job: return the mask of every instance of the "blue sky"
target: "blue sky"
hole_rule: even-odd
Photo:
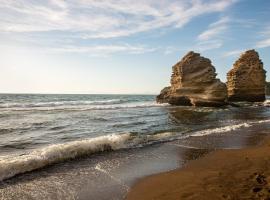
[[[227,72],[240,54],[246,50],[255,48],[259,53],[265,68],[270,74],[270,0],[135,0],[15,0],[0,0],[0,92],[21,93],[117,93],[140,94],[156,94],[165,86],[169,85],[171,66],[181,59],[188,51],[193,50],[211,59],[220,79],[225,82]]]

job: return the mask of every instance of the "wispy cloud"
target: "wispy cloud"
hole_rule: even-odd
[[[245,51],[244,49],[237,49],[239,50],[234,50],[226,52],[221,56],[224,57],[229,57],[233,56],[234,57],[239,55]]]
[[[44,1],[20,0],[13,1],[11,0],[2,0],[0,7],[0,31],[11,32],[34,32],[57,31],[67,31],[75,33],[85,38],[108,38],[126,36],[136,33],[148,31],[155,29],[164,27],[179,28],[183,26],[195,17],[208,13],[223,11],[235,2],[235,0],[213,0],[209,1],[197,0],[184,0],[180,1],[176,0],[162,0],[158,1],[152,0],[137,0],[136,3],[131,0],[51,0]]]
[[[263,48],[270,47],[270,26],[265,28],[263,28],[265,29],[258,34],[260,35],[262,39],[256,43],[255,47],[258,48]]]
[[[86,53],[90,55],[100,56],[109,55],[117,53],[138,54],[157,51],[159,48],[135,44],[119,44],[116,38],[123,37],[128,37],[134,34],[145,33],[160,29],[164,30],[177,29],[181,28],[195,18],[202,15],[211,13],[222,12],[238,0],[158,0],[138,0],[135,2],[132,0],[30,0],[0,0],[0,43],[5,43],[9,42],[18,45],[30,46],[34,48],[43,48],[44,50],[59,53]],[[217,48],[221,45],[219,41],[207,41],[201,40],[197,46],[201,51],[211,48]],[[169,54],[180,48],[167,48],[164,54]],[[222,20],[209,26],[217,27],[224,22]],[[206,33],[200,37],[205,38],[210,37],[211,33]]]
[[[167,46],[169,47],[165,47],[164,50],[164,54],[167,55],[171,54],[177,51],[179,51],[179,48],[171,46]]]
[[[256,25],[257,27],[255,30],[259,29],[259,32],[254,32],[251,34],[249,34],[253,37],[249,38],[252,40],[252,43],[249,43],[246,50],[245,48],[232,50],[227,52],[223,53],[222,57],[229,57],[233,56],[234,57],[239,55],[248,49],[257,48],[265,48],[270,47],[270,26],[268,26],[262,23],[258,23],[257,21]],[[239,20],[234,20],[234,22],[244,26],[248,28],[252,28],[254,25],[253,20],[249,20],[246,22],[243,20],[241,20],[237,19]],[[254,41],[254,35],[256,36]],[[256,40],[257,37],[257,42]],[[262,27],[264,28],[261,28]]]
[[[157,48],[150,48],[146,46],[142,45],[137,45],[135,46],[127,44],[123,44],[125,45],[103,45],[83,46],[66,46],[58,48],[48,48],[47,50],[51,52],[60,53],[85,53],[90,56],[97,56],[102,57],[117,53],[136,54],[141,54],[146,53],[153,52],[157,50]]]
[[[200,42],[193,48],[201,52],[214,49],[218,49],[218,48],[222,47],[223,43],[222,41],[218,40],[208,40],[210,41],[206,41]]]
[[[216,22],[213,23],[209,25],[208,29],[203,32],[198,36],[198,40],[203,41],[205,41],[213,38],[218,36],[224,32],[228,27],[229,18],[228,17],[224,17],[222,18]]]
[[[270,38],[268,39],[267,39],[257,42],[256,47],[259,48],[263,48],[270,47]]]
[[[223,44],[223,39],[222,37],[228,28],[228,24],[230,21],[229,17],[222,17],[217,21],[213,23],[210,24],[207,29],[198,35],[197,40],[198,40],[197,47],[198,50],[203,51],[220,48]]]

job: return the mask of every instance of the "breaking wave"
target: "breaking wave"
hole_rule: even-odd
[[[200,131],[198,131],[191,135],[195,137],[196,136],[204,136],[209,135],[213,133],[223,133],[236,130],[238,129],[252,126],[251,124],[247,123],[240,123],[242,124],[230,125],[218,128],[208,129]]]
[[[28,103],[4,103],[0,104],[0,108],[16,108],[41,107],[52,107],[63,106],[83,105],[100,105],[117,104],[124,103],[128,101],[129,100],[117,99],[108,99],[110,100],[105,100],[87,101],[58,101],[46,102]]]
[[[267,123],[269,123],[270,121],[270,119],[265,119],[267,120],[261,120],[250,122],[243,123],[232,125],[230,125],[222,127],[210,129],[202,130],[203,131],[198,131],[192,134],[191,136],[195,136],[193,137],[200,136],[204,136],[209,135],[215,133],[224,133],[236,130],[243,128],[247,128],[252,126],[256,124]]]
[[[51,164],[89,154],[107,150],[115,150],[121,148],[123,148],[125,143],[131,135],[129,134],[122,135],[116,135],[102,136],[95,138],[78,141],[68,142],[69,143],[51,145],[34,151],[28,154],[17,156],[4,157],[0,158],[0,181],[11,177],[17,174],[27,172],[44,167]]]
[[[268,99],[269,100],[265,100],[263,104],[264,106],[269,107],[270,107],[270,100]]]
[[[120,103],[120,100],[118,103],[114,103],[107,101],[105,102],[107,103],[100,103],[100,100],[99,103],[71,104],[62,104],[62,102],[57,105],[54,101],[53,105],[44,104],[41,106],[37,106],[35,103],[35,106],[23,105],[0,105],[0,108],[5,110],[12,111],[30,111],[34,110],[35,111],[62,110],[77,111],[98,110],[110,110],[114,109],[133,108],[154,107],[159,107],[168,106],[168,104],[159,104],[155,102],[151,101],[142,102],[136,103]]]
[[[266,120],[254,121],[232,125],[216,128],[192,132],[179,133],[175,132],[165,132],[156,134],[148,135],[127,133],[125,134],[116,134],[101,136],[94,138],[87,139],[69,142],[61,144],[56,144],[41,148],[31,152],[28,154],[19,155],[5,156],[0,157],[0,180],[2,180],[15,176],[15,175],[31,171],[56,163],[70,159],[73,159],[78,157],[90,155],[98,152],[109,151],[128,148],[133,148],[142,147],[146,145],[163,142],[190,137],[194,137],[203,136],[216,133],[224,133],[232,131],[243,128],[246,128],[257,124],[270,122],[270,118]]]

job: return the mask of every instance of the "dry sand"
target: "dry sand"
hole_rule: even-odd
[[[238,150],[222,150],[209,154],[201,159],[189,162],[184,168],[144,178],[137,183],[131,190],[127,196],[127,200],[159,200],[186,199],[207,200],[230,199],[270,199],[270,138],[266,138],[265,142],[261,146]]]

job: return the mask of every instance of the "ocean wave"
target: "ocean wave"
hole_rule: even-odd
[[[124,134],[122,135],[116,135],[102,136],[95,138],[61,144],[57,144],[46,147],[43,148],[24,155],[7,157],[7,156],[0,158],[0,180],[3,180],[12,177],[17,174],[28,172],[33,170],[41,168],[54,163],[93,153],[108,150],[115,150],[124,147],[125,142],[130,138],[130,134]]]
[[[146,122],[144,121],[136,121],[134,122],[129,122],[121,123],[117,123],[111,127],[119,128],[120,127],[129,127],[133,126],[146,124]]]
[[[266,123],[270,122],[270,119],[266,119],[264,120],[260,120],[253,123],[260,123],[258,124],[262,123]]]
[[[168,106],[168,104],[159,104],[155,102],[149,101],[148,102],[130,103],[117,104],[113,104],[105,105],[107,104],[99,105],[93,105],[89,104],[81,105],[66,105],[54,107],[45,107],[47,106],[41,107],[8,107],[3,108],[2,106],[2,109],[6,109],[9,111],[79,111],[98,110],[111,110],[115,109],[134,108],[154,107],[161,107]]]
[[[62,125],[64,126],[55,126],[48,129],[54,131],[55,131],[64,129],[69,126],[65,125]]]
[[[87,139],[69,142],[61,144],[56,144],[52,145],[33,151],[28,154],[7,156],[0,156],[0,181],[10,178],[18,174],[28,172],[56,163],[70,159],[93,154],[98,152],[109,151],[127,148],[141,147],[147,144],[152,144],[156,142],[167,141],[168,138],[176,133],[164,132],[166,133],[162,133],[153,135],[148,135],[141,137],[130,133],[122,134],[113,134],[109,135],[101,136],[94,138]]]
[[[270,100],[268,99],[269,100],[265,100],[263,104],[264,106],[269,107],[270,107]]]
[[[0,135],[3,134],[7,134],[12,132],[17,129],[11,128],[0,128]]]
[[[27,154],[19,155],[4,156],[0,157],[0,181],[22,173],[29,172],[52,164],[79,157],[93,154],[98,152],[109,151],[128,148],[137,148],[152,144],[186,138],[189,137],[198,137],[218,133],[224,133],[252,126],[256,124],[266,123],[270,122],[269,118],[264,120],[254,121],[232,125],[192,132],[178,133],[180,132],[165,132],[154,134],[148,134],[150,135],[128,133],[124,134],[114,134],[96,137],[87,139],[52,145],[38,149]]]
[[[202,130],[203,131],[198,131],[192,134],[191,136],[204,136],[209,135],[215,133],[224,133],[237,130],[243,128],[247,128],[257,124],[265,123],[269,123],[270,121],[270,119],[266,119],[264,120],[251,121],[249,122],[243,123],[232,125],[230,125],[222,127],[210,129]]]
[[[67,106],[86,105],[104,105],[119,104],[123,103],[128,102],[128,100],[120,99],[108,99],[110,100],[106,100],[80,101],[59,101],[45,102],[27,103],[2,103],[0,104],[0,108],[27,108],[44,107],[52,107]]]
[[[204,136],[209,135],[215,133],[223,133],[232,131],[243,128],[252,126],[251,124],[247,123],[240,123],[242,124],[230,125],[226,126],[217,128],[202,130],[203,131],[198,131],[192,134],[191,136],[195,137],[196,136]]]

